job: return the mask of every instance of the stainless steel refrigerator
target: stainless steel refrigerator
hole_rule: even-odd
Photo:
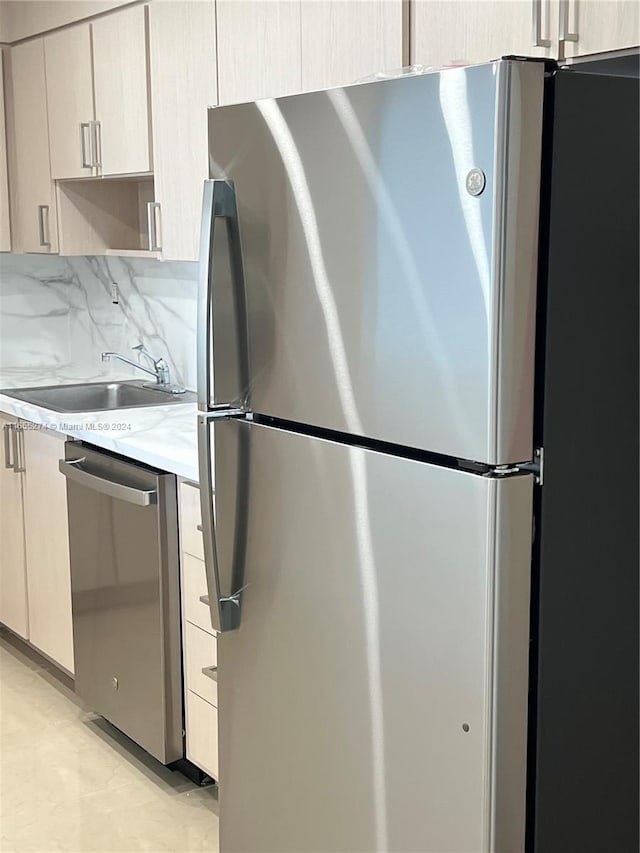
[[[209,110],[210,172],[204,195],[198,332],[199,458],[205,556],[213,627],[220,631],[218,646],[221,850],[225,853],[328,853],[332,851],[521,851],[525,842],[533,503],[542,464],[534,439],[534,396],[545,63],[502,61]]]

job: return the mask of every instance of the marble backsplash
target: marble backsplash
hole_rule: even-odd
[[[165,357],[170,365],[172,380],[194,390],[196,383],[196,306],[198,265],[194,263],[163,262],[152,259],[109,257],[73,257],[0,254],[0,368],[76,368],[90,375],[144,376],[121,362],[101,362],[101,351],[112,350],[133,358],[132,346],[141,342],[153,355]],[[112,304],[112,286],[118,284],[119,303]]]

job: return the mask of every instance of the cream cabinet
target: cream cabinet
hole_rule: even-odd
[[[558,0],[461,0],[455,3],[444,0],[413,0],[410,11],[411,45],[411,63],[438,68],[450,65],[469,64],[488,61],[512,54],[537,57],[554,58],[558,57]]]
[[[9,205],[9,194],[7,161],[5,107],[4,92],[3,52],[0,48],[0,252],[6,252],[11,251],[11,239]]]
[[[182,619],[183,631],[183,669],[185,676],[184,692],[185,704],[186,757],[215,779],[219,779],[218,749],[217,634],[212,630],[209,606],[206,599],[207,588],[200,526],[199,489],[193,484],[182,482],[179,489],[180,517]]]
[[[403,66],[403,0],[242,0],[217,0],[218,56],[218,81],[219,103],[226,104],[254,100],[351,83],[381,70],[395,69]]]
[[[489,61],[505,55],[515,55],[561,59],[637,46],[640,42],[639,4],[630,0],[462,0],[456,3],[445,0],[412,0],[410,9],[411,61],[433,67]]]
[[[45,78],[44,39],[34,39],[11,48],[7,92],[7,117],[13,251],[47,253],[56,253],[58,248],[56,210],[49,158],[49,138]]]
[[[148,173],[152,168],[149,103],[147,40],[147,6],[135,6],[45,36],[47,98],[51,144],[51,168],[54,179]]]
[[[29,624],[29,638],[32,645],[72,674],[74,667],[70,572],[66,492],[66,480],[57,467],[59,459],[64,457],[64,435],[25,424],[22,433],[24,445],[24,512]]]
[[[218,92],[220,104],[235,103],[299,92],[302,86],[301,37],[301,0],[217,0]]]
[[[38,35],[50,30],[68,25],[87,17],[103,13],[131,1],[129,0],[25,0],[0,0],[0,42],[11,43]]]
[[[595,53],[613,51],[640,45],[640,4],[634,0],[560,0],[560,37],[566,58]]]
[[[101,175],[109,175],[150,172],[152,168],[149,104],[147,40],[147,6],[134,6],[94,20],[92,25],[95,101],[97,128],[97,157]]]
[[[94,174],[93,157],[97,131],[94,119],[93,76],[91,50],[91,32],[89,24],[83,24],[46,36],[44,40],[48,115],[49,125],[51,174],[54,179],[86,177]]]
[[[198,260],[203,181],[208,177],[207,107],[217,102],[216,24],[215,0],[155,0],[149,7],[149,34],[153,139],[154,143],[155,225],[157,244],[164,258],[192,261]]]
[[[301,36],[302,90],[306,91],[351,83],[379,72],[397,69],[403,66],[403,0],[302,0],[301,7]]]
[[[23,507],[23,467],[22,436],[15,418],[0,414],[0,427],[2,431],[2,467],[0,467],[0,622],[25,639],[29,637]]]

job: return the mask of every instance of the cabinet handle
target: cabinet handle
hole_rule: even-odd
[[[81,153],[82,168],[93,168],[93,145],[92,136],[90,130],[91,126],[91,122],[80,122],[80,129]],[[89,131],[89,158],[87,158],[87,149],[85,131]]]
[[[542,0],[532,0],[532,29],[533,47],[551,47],[551,40],[547,38],[542,38]]]
[[[23,462],[23,437],[22,439],[23,430],[19,429],[18,425],[13,425],[12,431],[13,445],[13,457],[14,455],[13,468],[14,472],[18,474],[26,471]]]
[[[156,202],[147,202],[147,219],[149,251],[161,251],[162,248],[161,243],[158,238],[158,224],[156,216],[156,211],[160,211],[160,203]]]
[[[102,167],[102,161],[101,123],[101,121],[93,120],[89,123],[91,128],[91,166],[97,169]]]
[[[11,463],[11,433],[13,432],[14,424],[4,424],[3,427],[4,451],[4,465],[5,469],[14,470],[15,472],[15,461]]]
[[[51,244],[49,240],[46,237],[46,233],[48,229],[45,225],[45,210],[47,215],[47,225],[48,227],[48,221],[49,205],[38,205],[38,216],[39,234],[40,246],[50,248]]]
[[[569,32],[569,0],[560,0],[559,13],[559,40],[562,42],[576,42],[579,40],[579,36],[578,32]]]
[[[203,667],[201,670],[202,674],[207,677],[216,682],[218,681],[217,674],[217,666],[210,666],[208,667]]]

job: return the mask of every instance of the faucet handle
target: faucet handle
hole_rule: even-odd
[[[141,343],[132,347],[133,350],[138,351],[152,362],[155,367],[164,363],[163,357],[157,358],[148,352],[144,347],[142,343]]]
[[[170,376],[169,367],[164,357],[156,358],[148,352],[145,349],[142,343],[141,343],[132,347],[133,350],[138,351],[147,358],[150,359],[156,372],[157,381],[160,384],[166,385],[170,384]]]

